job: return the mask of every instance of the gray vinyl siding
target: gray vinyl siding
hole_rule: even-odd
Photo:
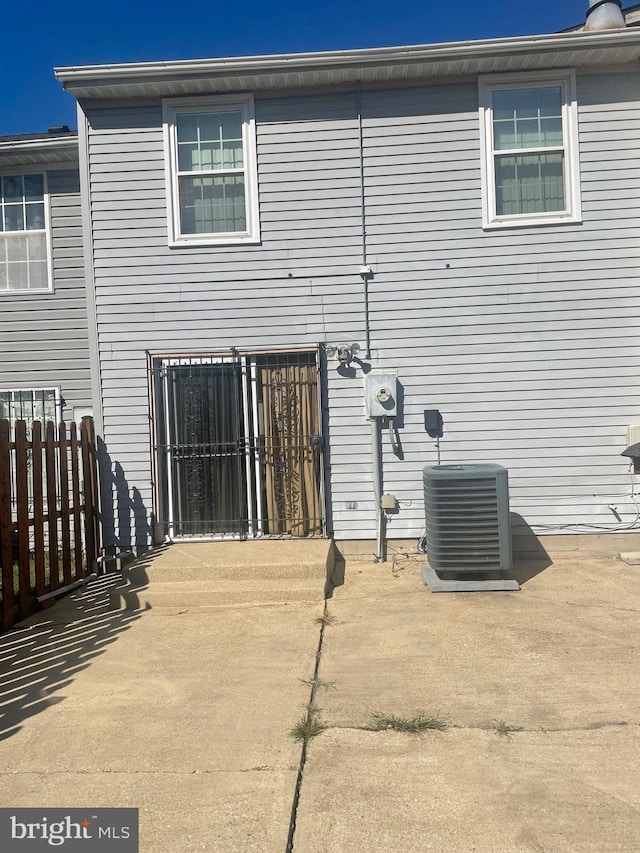
[[[583,224],[482,231],[477,81],[362,92],[367,260],[375,273],[370,285],[371,365],[397,371],[404,395],[399,457],[384,435],[384,488],[402,502],[388,529],[391,536],[419,536],[423,528],[421,467],[437,462],[436,448],[423,429],[423,409],[440,408],[445,422],[441,462],[498,462],[509,468],[512,510],[538,530],[616,528],[608,504],[616,505],[625,523],[635,519],[627,462],[618,454],[626,447],[626,425],[640,422],[637,379],[640,363],[638,278],[640,235],[638,215],[640,118],[637,73],[578,76]],[[152,507],[146,352],[159,353],[364,342],[359,139],[355,92],[256,98],[261,246],[168,249],[161,104],[109,107],[88,104],[92,228],[105,440],[129,487],[138,489],[147,513]],[[327,378],[331,510],[336,538],[367,538],[375,536],[369,425],[364,416],[362,373],[341,377],[330,361]]]
[[[66,420],[71,420],[74,406],[91,407],[91,390],[80,200],[79,176],[77,168],[50,169],[47,173],[50,209],[53,291],[48,293],[0,294],[0,388],[10,390],[58,387],[66,404],[62,414]]]

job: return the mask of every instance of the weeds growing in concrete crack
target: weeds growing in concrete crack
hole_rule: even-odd
[[[389,715],[378,712],[372,712],[370,729],[374,731],[389,730],[418,734],[424,731],[431,730],[444,731],[447,727],[447,721],[443,718],[426,715],[422,712],[413,717],[401,717],[394,715]]]
[[[522,726],[516,726],[508,725],[505,721],[501,720],[493,720],[493,728],[496,733],[500,736],[505,737],[510,737],[511,733],[518,732],[524,731]]]
[[[289,732],[294,741],[307,743],[312,738],[317,736],[329,726],[320,719],[320,709],[313,702],[309,702],[305,707],[305,713],[296,723]]]
[[[320,691],[337,690],[336,684],[334,681],[328,682],[317,677],[313,677],[309,679],[298,679],[301,683],[312,688],[315,691]]]
[[[335,623],[336,617],[331,613],[327,610],[320,616],[316,620],[317,623],[324,627],[329,626]]]

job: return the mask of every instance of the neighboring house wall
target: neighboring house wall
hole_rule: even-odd
[[[0,174],[41,171],[46,173],[50,212],[52,289],[48,292],[0,291],[0,391],[57,388],[63,400],[62,417],[68,421],[73,419],[74,413],[86,412],[91,406],[91,391],[86,296],[85,291],[79,177],[76,152],[75,162],[49,166],[38,162],[37,154],[29,154],[29,144],[25,142],[21,158],[14,147],[4,158],[0,152]]]
[[[418,537],[423,529],[422,466],[437,463],[436,447],[424,431],[423,409],[439,408],[445,418],[442,463],[498,462],[510,469],[511,509],[540,531],[613,529],[618,526],[607,505],[614,503],[626,521],[635,517],[627,461],[619,455],[626,445],[626,426],[640,421],[637,380],[640,363],[638,272],[640,238],[637,167],[640,131],[639,72],[579,74],[577,79],[583,223],[483,231],[477,80],[362,91],[361,95],[367,260],[375,274],[369,285],[372,365],[397,371],[404,393],[400,459],[384,437],[384,490],[398,496],[401,509],[388,528],[390,537]],[[147,352],[162,353],[364,342],[360,176],[360,139],[356,91],[256,97],[261,246],[168,249],[161,104],[87,104],[92,233],[104,434],[110,456],[120,467],[128,487],[139,491],[138,513],[152,510]],[[338,539],[375,537],[375,508],[371,476],[370,427],[364,416],[362,371],[343,377],[329,361],[327,380],[333,532]]]

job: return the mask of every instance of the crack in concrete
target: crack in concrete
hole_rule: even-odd
[[[628,727],[640,727],[640,723],[631,723],[627,721],[602,721],[579,726],[555,727],[540,726],[536,727],[515,726],[510,728],[507,734],[536,733],[556,733],[588,731],[594,731],[605,728]],[[458,730],[481,731],[500,733],[497,725],[483,724],[469,724],[447,723],[446,729],[437,731]],[[395,730],[391,729],[378,729],[368,725],[360,725],[334,724],[328,723],[325,731],[339,730],[366,731],[383,734]],[[429,734],[430,730],[424,730],[418,734]]]
[[[541,726],[533,727],[519,726],[509,727],[508,734],[529,733],[558,733],[569,732],[592,731],[598,730],[603,728],[639,726],[639,723],[630,723],[626,721],[602,721],[578,726],[556,727]],[[483,724],[473,725],[451,724],[447,727],[451,729],[474,730],[493,732],[492,731],[499,733],[498,726]]]
[[[293,853],[298,809],[304,772],[307,756],[308,739],[305,739],[302,744],[300,761],[292,805],[290,821],[285,853]],[[318,684],[318,678],[323,645],[325,629],[328,623],[328,602],[325,598],[322,618],[320,620],[320,628],[313,675],[311,680],[311,684],[308,708],[314,707]]]
[[[610,605],[594,603],[566,601],[560,601],[557,599],[550,599],[534,594],[529,593],[529,598],[557,605],[559,604],[569,606],[585,608],[590,608],[603,609],[613,611],[636,613],[640,613],[640,610],[636,608],[619,607]]]
[[[289,772],[299,770],[298,766],[294,765],[279,766],[275,765],[260,765],[254,767],[226,769],[220,768],[181,770],[142,770],[110,769],[105,768],[94,770],[83,769],[39,770],[28,770],[0,771],[0,779],[4,777],[29,776],[84,775],[134,775],[157,776],[179,776],[248,773],[257,772]]]

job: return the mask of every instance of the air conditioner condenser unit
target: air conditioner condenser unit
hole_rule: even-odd
[[[423,471],[426,529],[426,542],[427,562],[422,571],[424,580],[432,592],[519,590],[519,583],[504,576],[512,570],[512,559],[507,468],[496,464],[463,464],[426,466]]]

